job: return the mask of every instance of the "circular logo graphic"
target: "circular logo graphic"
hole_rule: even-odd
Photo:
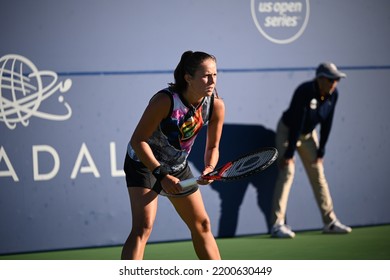
[[[4,122],[9,129],[15,129],[17,123],[21,123],[24,126],[28,126],[30,117],[34,116],[46,119],[55,120],[65,120],[69,118],[72,112],[68,103],[64,101],[63,95],[59,97],[58,101],[66,106],[66,112],[63,116],[39,111],[41,104],[57,91],[64,93],[68,91],[72,85],[72,81],[68,79],[56,85],[58,77],[57,74],[51,71],[39,71],[35,65],[28,59],[22,56],[14,54],[10,54],[0,58],[0,122]],[[52,83],[43,83],[49,79]]]
[[[31,79],[22,73],[26,71],[33,73],[38,73],[38,70],[30,60],[24,59],[17,55],[8,55],[0,58],[0,82],[1,80],[0,89],[0,95],[1,99],[0,108],[0,113],[4,122],[10,124],[15,118],[26,126],[30,117],[37,109],[40,105],[42,100],[42,90],[43,88],[41,79],[37,78],[38,75]],[[34,102],[23,102],[20,104],[17,99],[20,97],[27,97],[32,90],[38,93],[34,98]],[[22,110],[23,104],[27,103],[29,104],[28,110]],[[15,103],[19,106],[14,106]],[[4,99],[8,96],[8,99]]]
[[[277,1],[251,0],[251,9],[252,17],[257,28],[262,35],[271,42],[279,44],[287,44],[292,42],[299,38],[303,33],[307,25],[310,13],[309,0],[299,0],[287,2],[288,1]]]

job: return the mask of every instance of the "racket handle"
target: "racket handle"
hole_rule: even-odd
[[[197,184],[197,180],[200,178],[195,177],[188,179],[184,180],[179,183],[183,189],[185,189],[189,187],[193,186]]]

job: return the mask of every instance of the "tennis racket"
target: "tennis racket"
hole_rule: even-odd
[[[192,178],[181,181],[180,184],[183,189],[183,192],[173,195],[168,195],[163,191],[159,194],[167,196],[185,196],[191,188],[197,185],[197,181],[200,180],[228,181],[235,180],[247,177],[255,174],[260,172],[264,170],[268,167],[276,160],[278,156],[278,152],[276,148],[272,147],[268,147],[262,148],[241,156],[234,160],[226,163],[222,166],[207,174]]]

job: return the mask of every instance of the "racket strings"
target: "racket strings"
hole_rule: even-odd
[[[231,167],[226,170],[222,175],[224,177],[238,177],[250,174],[256,172],[265,168],[270,165],[275,157],[275,152],[272,150],[266,150],[268,151],[263,151],[249,155],[239,159],[232,163]]]

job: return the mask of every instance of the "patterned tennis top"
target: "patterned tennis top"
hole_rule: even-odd
[[[171,98],[171,109],[168,117],[163,120],[157,129],[148,140],[148,142],[156,158],[161,164],[165,164],[173,169],[171,171],[179,171],[185,167],[187,162],[188,157],[197,135],[201,128],[208,123],[211,117],[213,109],[214,95],[205,97],[197,107],[195,107],[185,101],[180,94],[172,91],[170,87],[159,91],[165,93]],[[130,157],[136,161],[140,161],[137,156],[129,141],[127,151]]]

